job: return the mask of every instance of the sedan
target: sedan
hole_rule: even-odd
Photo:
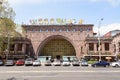
[[[111,64],[105,61],[100,61],[98,62],[97,62],[91,65],[93,67],[98,67],[96,66],[103,67],[107,67],[108,66],[109,68],[110,65]]]
[[[52,65],[50,60],[46,60],[44,64],[46,66],[51,66]]]
[[[82,60],[81,62],[81,66],[88,66],[88,62],[86,60]]]
[[[24,60],[18,60],[17,59],[16,66],[20,66],[24,65],[25,61],[24,63]]]
[[[33,66],[41,66],[41,64],[40,60],[36,60],[33,62]]]
[[[71,65],[69,61],[68,60],[64,60],[62,63],[63,66],[70,66]]]
[[[111,65],[113,67],[120,67],[120,61],[116,61],[118,62],[112,62]]]
[[[0,60],[0,66],[4,65],[4,64],[2,60]]]
[[[79,60],[74,60],[73,62],[72,60],[72,65],[75,66],[80,66]]]
[[[61,61],[59,60],[55,60],[53,63],[54,66],[61,66]]]
[[[14,61],[12,60],[6,60],[5,65],[6,66],[14,66]]]
[[[32,66],[33,64],[33,59],[31,58],[27,58],[25,61],[25,66]]]

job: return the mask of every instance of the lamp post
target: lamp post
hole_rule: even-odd
[[[100,27],[103,20],[103,18],[101,18],[101,19],[98,26],[98,47],[99,57],[99,61],[101,61],[101,55],[100,46],[101,48],[100,43],[101,43],[100,38]]]

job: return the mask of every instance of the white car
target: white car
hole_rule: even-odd
[[[120,61],[116,61],[118,62],[112,62],[111,65],[113,67],[120,67]]]
[[[60,60],[55,60],[53,63],[54,66],[61,66],[61,64]]]
[[[62,63],[63,66],[70,66],[71,65],[69,61],[68,60],[64,60]]]
[[[41,66],[41,64],[40,60],[36,60],[33,62],[33,66]]]

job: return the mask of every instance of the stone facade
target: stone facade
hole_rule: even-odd
[[[96,32],[95,34],[93,31],[93,24],[74,24],[71,24],[67,25],[22,25],[25,31],[25,37],[16,38],[10,45],[10,55],[12,52],[12,55],[19,55],[19,54],[25,57],[25,56],[29,56],[33,57],[38,56],[51,56],[55,55],[68,56],[74,56],[74,55],[78,57],[78,58],[85,57],[90,57],[88,58],[94,57],[98,59],[99,57],[100,56],[105,59],[107,57],[111,57],[113,58],[120,53],[120,40],[119,38],[120,34],[116,34],[115,36],[106,36],[108,37],[102,36],[100,38],[100,52],[99,49],[99,44],[98,37],[95,37]],[[7,44],[7,42],[4,43]]]
[[[83,53],[84,55],[86,50],[85,45],[85,38],[89,36],[93,36],[94,32],[93,34],[93,25],[91,24],[74,25],[70,24],[72,25],[22,25],[23,29],[24,27],[26,31],[27,38],[30,39],[34,50],[33,54],[34,52],[37,55],[39,55],[42,48],[48,41],[54,38],[61,38],[66,40],[69,41],[74,48],[75,49],[75,53],[78,58],[82,56],[83,56]]]

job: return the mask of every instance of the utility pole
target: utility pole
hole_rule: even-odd
[[[100,30],[101,24],[103,20],[103,18],[101,18],[101,19],[98,26],[98,47],[99,57],[99,61],[101,61],[101,51],[100,48],[101,50],[101,46],[100,35]]]

